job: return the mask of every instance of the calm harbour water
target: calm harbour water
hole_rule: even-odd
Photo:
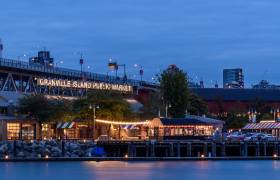
[[[195,161],[177,162],[172,162],[53,162],[15,163],[0,163],[0,180],[12,180],[16,179],[25,180],[31,180],[35,179],[42,180],[49,179],[47,180],[65,179],[69,180],[73,179],[77,180],[90,179],[123,179],[121,180],[138,179],[170,179],[172,178],[193,180],[191,179],[201,180],[205,179],[209,180],[214,179],[216,180],[221,179],[225,180],[260,179],[264,180],[267,179],[279,179],[280,175],[280,161]]]

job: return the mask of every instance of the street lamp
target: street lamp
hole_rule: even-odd
[[[124,75],[123,79],[126,81],[127,80],[126,69],[126,64],[118,64],[117,61],[114,61],[110,58],[109,60],[108,67],[116,72],[116,79],[117,77],[117,73],[120,66],[122,66],[124,69]]]
[[[173,107],[170,105],[172,104],[166,103],[165,110],[165,114],[166,112],[165,117],[168,118],[168,108],[169,108]]]
[[[25,54],[17,56],[18,61],[20,61],[21,58],[24,58],[28,56]]]
[[[270,112],[272,115],[273,113],[274,119],[275,122],[277,117],[278,119],[279,108],[272,108]]]
[[[56,67],[58,67],[58,64],[63,64],[63,61],[62,60],[58,62],[56,62]]]
[[[95,133],[96,135],[95,131],[95,127],[96,113],[96,109],[100,108],[99,107],[99,105],[94,104],[90,104],[89,109],[91,109],[93,112],[93,139],[95,139]]]
[[[256,123],[256,117],[257,113],[256,109],[249,109],[248,113],[249,117],[249,121],[255,123]]]
[[[141,80],[142,83],[144,72],[143,67],[141,65],[135,64],[134,65],[135,68],[140,68],[139,72]]]

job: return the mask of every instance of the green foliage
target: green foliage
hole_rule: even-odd
[[[18,110],[20,113],[28,115],[29,117],[38,121],[41,123],[48,122],[53,122],[66,120],[70,120],[71,118],[71,103],[67,101],[63,100],[55,99],[49,99],[42,95],[27,95],[20,99],[19,100],[19,105]]]
[[[158,116],[159,112],[164,112],[164,109],[160,93],[158,92],[150,92],[148,95],[147,99],[142,101],[143,106],[142,109],[141,118],[144,119],[151,119]]]
[[[207,105],[200,97],[193,93],[191,93],[188,99],[188,107],[187,109],[189,114],[196,115],[201,116],[199,115],[204,115],[208,112]]]
[[[229,113],[228,113],[226,118],[224,118],[225,122],[225,124],[224,128],[227,129],[239,129],[244,127],[248,122],[248,115],[245,115],[239,114],[236,112],[231,112]]]
[[[133,114],[128,103],[125,101],[123,96],[119,94],[114,93],[107,91],[94,91],[94,93],[89,93],[87,97],[78,99],[73,102],[73,111],[75,115],[76,118],[85,119],[91,119],[92,117],[92,110],[88,107],[91,105],[98,105],[99,108],[96,108],[96,117],[101,119],[114,120],[118,121],[123,120],[125,120],[132,116]]]
[[[188,81],[186,73],[174,66],[170,66],[167,70],[163,71],[159,78],[160,84],[160,88],[161,92],[164,102],[165,105],[171,105],[168,112],[173,117],[184,117],[188,104],[189,91],[188,88]]]

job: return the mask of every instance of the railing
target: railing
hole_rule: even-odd
[[[124,80],[123,78],[112,76],[107,75],[88,72],[79,72],[81,71],[66,68],[54,67],[50,67],[39,64],[32,64],[27,62],[16,60],[1,58],[0,59],[0,67],[5,67],[14,68],[32,71],[36,72],[40,72],[53,74],[72,77],[79,78],[83,77],[84,78],[90,80],[96,81],[109,82],[123,84],[127,84],[135,86],[145,85],[150,86],[154,86],[157,84],[151,82],[128,79]]]

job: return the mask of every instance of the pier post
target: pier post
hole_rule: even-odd
[[[181,142],[177,142],[177,157],[181,157],[180,148],[181,148],[180,143]]]
[[[170,157],[174,157],[174,147],[173,143],[170,143],[169,147],[170,149]]]
[[[17,155],[16,142],[16,140],[14,140],[13,143],[13,154],[15,158]]]
[[[146,146],[146,157],[150,157],[149,156],[150,143],[148,143],[147,141]]]
[[[275,153],[278,157],[279,152],[279,148],[277,147],[279,147],[278,142],[275,142],[274,145],[273,156]]]
[[[263,144],[264,156],[267,156],[267,143],[265,141]]]
[[[206,141],[203,146],[203,153],[205,157],[208,156],[208,145]]]
[[[133,157],[137,157],[137,148],[135,144],[134,143],[133,150]]]
[[[212,153],[211,151],[213,157],[216,157],[216,143],[214,142],[212,142],[212,147],[211,145],[212,149]]]
[[[127,149],[127,153],[125,153],[129,156],[127,157],[131,157],[130,146],[130,144],[128,144]]]
[[[260,156],[260,146],[259,142],[256,142],[256,156]]]
[[[155,144],[153,142],[151,145],[151,157],[155,157]]]
[[[63,139],[61,142],[61,147],[62,157],[65,157],[65,141]]]
[[[244,154],[244,147],[243,146],[244,142],[240,142],[240,147],[239,145],[240,151],[240,156],[243,156]]]
[[[121,157],[121,149],[122,148],[118,147],[118,151],[117,156],[120,157]]]
[[[244,148],[244,152],[243,156],[246,157],[248,156],[248,143],[246,142],[245,141],[243,146]]]
[[[221,145],[221,155],[222,157],[226,156],[226,146],[225,142],[222,142]]]
[[[187,145],[187,156],[190,157],[192,156],[192,147],[191,142],[188,142]]]
[[[134,157],[134,147],[133,143],[129,143],[128,146],[128,153],[127,153],[129,157]]]

